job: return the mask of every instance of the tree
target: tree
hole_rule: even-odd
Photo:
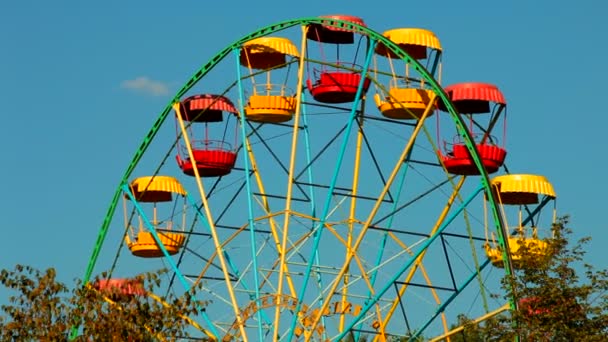
[[[469,324],[470,320],[463,315],[459,322],[465,326],[464,331],[453,336],[451,341],[499,341],[512,340],[518,335],[522,341],[608,341],[608,273],[606,269],[597,270],[591,265],[584,263],[585,247],[591,238],[582,238],[571,246],[569,240],[572,231],[567,226],[569,222],[568,217],[563,217],[553,227],[553,237],[547,240],[550,253],[548,258],[541,258],[522,244],[518,253],[522,261],[512,277],[505,277],[503,284],[507,294],[506,298],[514,297],[518,305],[518,310],[506,315],[501,315],[488,320],[479,325]],[[582,274],[576,270],[583,270]]]
[[[171,294],[164,298],[146,295],[155,291],[160,285],[160,277],[165,271],[139,275],[129,282],[130,290],[116,286],[103,289],[77,282],[72,290],[56,279],[56,271],[51,268],[43,272],[28,266],[17,265],[13,271],[5,270],[0,271],[0,283],[15,294],[9,297],[9,303],[0,306],[0,341],[66,341],[72,329],[77,329],[76,341],[135,341],[174,340],[187,334],[190,325],[186,317],[196,314],[206,304],[193,299],[194,290],[179,297]],[[140,286],[133,291],[133,284]],[[99,284],[98,279],[91,284]]]

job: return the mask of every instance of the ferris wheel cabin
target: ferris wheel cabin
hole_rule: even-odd
[[[495,85],[484,83],[461,83],[446,87],[445,90],[458,112],[468,118],[470,134],[473,138],[483,166],[488,173],[495,173],[503,166],[507,152],[504,146],[506,134],[506,102],[503,94]],[[479,171],[464,142],[460,135],[456,135],[451,143],[444,142],[445,153],[441,156],[443,163],[449,173],[460,175],[480,175]],[[498,144],[497,139],[491,134],[502,114],[503,120],[503,132],[502,145]],[[488,123],[484,125],[477,118],[481,115],[489,116]],[[439,101],[439,109],[445,112],[446,108],[442,101]]]
[[[276,84],[272,82],[272,72],[276,73],[278,69],[286,68],[290,70],[292,62],[298,60],[299,54],[295,45],[288,38],[274,37],[263,37],[248,41],[241,47],[240,60],[241,65],[247,67],[250,73],[250,77],[253,83],[252,92],[244,109],[246,119],[255,122],[278,123],[290,121],[296,111],[296,101],[293,90],[289,89],[286,84]],[[266,83],[256,84],[254,70],[265,71],[266,77]]]
[[[518,223],[511,235],[506,240],[514,268],[522,268],[528,259],[522,256],[521,252],[525,249],[530,254],[534,255],[538,261],[552,256],[548,243],[538,236],[538,229],[534,222],[530,228],[523,225],[522,216],[526,206],[539,204],[538,213],[548,201],[555,201],[556,195],[552,185],[544,176],[524,174],[510,174],[495,177],[491,180],[491,184],[496,202],[502,207],[503,214],[505,210],[504,206],[518,206]],[[495,267],[504,267],[503,253],[501,248],[493,238],[485,244],[486,255]],[[540,200],[539,196],[544,196],[544,201]],[[554,213],[552,221],[556,219]]]
[[[125,194],[125,200],[124,213],[127,224],[127,233],[125,237],[125,242],[133,255],[145,258],[153,258],[166,256],[163,249],[170,255],[177,254],[184,243],[186,236],[181,232],[175,231],[173,218],[176,216],[171,213],[161,213],[167,215],[167,219],[160,221],[158,206],[162,203],[169,203],[171,208],[175,210],[178,197],[185,198],[186,192],[177,179],[167,176],[147,176],[134,179],[130,185],[130,194]],[[152,206],[152,214],[149,219],[145,213],[139,211],[135,208],[131,211],[127,209],[127,200],[135,200],[140,207]],[[154,235],[158,237],[163,246],[159,246]],[[185,220],[185,209],[180,216]],[[131,215],[135,211],[138,215]],[[178,224],[183,226],[183,221]]]
[[[307,88],[315,100],[322,103],[328,103],[332,104],[353,102],[356,99],[357,91],[362,81],[360,68],[355,61],[345,61],[340,59],[340,53],[343,45],[355,45],[355,32],[346,28],[341,28],[318,24],[308,24],[307,29],[306,36],[308,40],[319,42],[319,48],[324,57],[320,68],[313,68],[313,76],[307,79]],[[363,19],[354,16],[342,15],[322,16],[324,18],[345,21],[365,27]],[[336,60],[330,60],[324,53],[324,46],[335,45],[336,51]],[[362,86],[362,97],[367,91],[371,82],[369,78],[364,78]]]
[[[146,295],[146,291],[142,279],[130,278],[112,278],[108,279],[99,279],[91,286],[106,296],[111,300],[116,301],[128,300],[133,297]]]
[[[193,124],[186,130],[191,149],[192,157],[181,137],[176,158],[178,165],[185,175],[194,176],[196,167],[199,177],[219,177],[230,173],[234,167],[237,153],[228,141],[226,135],[228,122],[224,123],[225,128],[221,129],[224,118],[224,112],[231,114],[234,119],[236,128],[236,118],[237,110],[229,99],[221,95],[203,94],[189,97],[182,101],[176,113],[176,120],[182,120]],[[204,126],[203,132],[198,134],[194,132],[195,126]],[[233,133],[235,141],[237,135]],[[223,137],[218,135],[224,133]]]
[[[550,314],[551,310],[542,307],[541,299],[537,297],[528,297],[522,298],[518,301],[518,307],[519,311],[523,313],[527,317],[540,316],[538,315]]]
[[[386,57],[389,63],[392,75],[388,91],[379,91],[374,96],[375,103],[382,115],[390,119],[407,120],[417,120],[423,115],[434,96],[432,91],[424,88],[424,81],[409,77],[410,64],[406,62],[404,74],[397,72],[393,60],[399,60],[397,55],[381,43],[377,45],[375,55]],[[414,59],[420,62],[426,60],[432,66],[431,73],[440,77],[440,59],[442,49],[439,40],[433,32],[424,29],[414,28],[399,28],[386,31],[383,35],[401,48]],[[432,115],[434,111],[430,111],[427,115]]]

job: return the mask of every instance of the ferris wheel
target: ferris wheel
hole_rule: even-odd
[[[229,45],[194,73],[158,117],[128,167],[111,202],[84,278],[87,282],[96,271],[111,270],[107,284],[119,285],[121,277],[165,267],[171,270],[163,291],[183,292],[198,284],[203,289],[197,294],[208,303],[199,317],[190,317],[202,338],[221,341],[340,341],[347,338],[381,341],[450,335],[459,314],[477,317],[516,308],[517,303],[492,294],[501,293],[500,280],[519,266],[510,256],[522,237],[541,257],[549,254],[541,239],[556,214],[542,210],[557,197],[548,179],[538,175],[506,173],[507,100],[497,86],[486,83],[462,83],[441,87],[442,45],[435,33],[421,28],[392,28],[381,33],[368,28],[362,18],[339,15],[286,21],[260,29]]]

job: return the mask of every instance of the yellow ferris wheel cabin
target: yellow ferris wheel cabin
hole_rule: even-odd
[[[547,196],[545,197],[553,202],[556,198],[556,194],[552,185],[544,176],[527,174],[500,175],[491,180],[491,186],[495,199],[500,206],[504,217],[505,213],[505,206],[519,206],[518,213],[518,224],[510,236],[506,240],[513,265],[516,268],[521,268],[525,266],[521,253],[524,248],[528,252],[539,258],[546,258],[551,256],[550,247],[546,240],[539,238],[537,227],[524,227],[522,220],[522,211],[524,206],[537,204],[541,203],[540,196]],[[494,238],[490,241],[487,241],[484,247],[487,256],[495,267],[504,267],[503,251]],[[553,215],[553,221],[555,221],[555,212]],[[503,218],[507,223],[507,217]]]
[[[178,198],[183,198],[185,203],[186,192],[177,179],[167,176],[147,176],[135,179],[130,184],[130,189],[134,199],[143,207],[152,205],[152,216],[147,219],[157,232],[162,244],[169,255],[177,254],[185,241],[185,234],[174,231],[175,222],[174,221],[175,213],[159,212],[158,207],[160,203],[168,203],[177,202]],[[139,257],[151,258],[164,256],[164,252],[157,243],[152,232],[146,226],[143,214],[135,210],[128,210],[127,201],[131,198],[125,194],[124,213],[127,232],[125,236],[125,241],[132,254]],[[183,222],[185,220],[185,210],[181,210]],[[161,221],[158,216],[169,217]],[[172,210],[177,210],[177,206],[171,205]]]
[[[241,48],[240,59],[241,65],[248,68],[253,85],[252,92],[245,107],[245,116],[249,121],[277,123],[289,121],[295,113],[296,106],[295,93],[287,87],[286,83],[273,85],[271,71],[289,66],[289,59],[298,58],[299,54],[297,48],[289,39],[280,37],[262,37],[245,42]],[[254,76],[257,73],[252,70],[266,71],[266,83],[256,84]]]
[[[377,92],[374,96],[375,103],[382,115],[391,119],[410,120],[416,120],[421,117],[433,98],[433,92],[424,88],[424,82],[410,78],[409,64],[405,63],[405,75],[396,72],[393,60],[398,57],[383,44],[378,44],[375,51],[376,55],[386,57],[390,65],[392,76],[389,86],[388,92]],[[430,65],[440,67],[440,57],[442,49],[439,40],[434,33],[428,30],[417,28],[399,28],[386,31],[382,34],[401,48],[413,58],[419,61],[426,59],[432,59]],[[431,72],[434,73],[435,67],[431,67]],[[440,69],[437,73],[440,78]],[[432,111],[427,115],[433,115]]]

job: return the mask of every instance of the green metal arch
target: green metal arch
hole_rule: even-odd
[[[411,57],[398,46],[381,34],[369,28],[345,21],[333,19],[313,17],[285,21],[267,26],[243,37],[228,46],[215,55],[211,60],[198,69],[195,73],[175,95],[160,114],[143,140],[127,168],[114,194],[99,233],[83,279],[85,284],[89,281],[120,198],[122,185],[127,183],[133,171],[172,109],[172,104],[177,101],[184,95],[203,77],[231,52],[249,40],[275,33],[297,25],[322,24],[327,26],[344,28],[365,34],[383,44],[396,54],[399,58],[408,63],[418,72],[445,105],[447,110],[456,126],[458,133],[462,138],[472,159],[480,172],[482,185],[488,200],[494,221],[499,243],[503,251],[504,268],[507,276],[512,276],[512,265],[506,238],[508,234],[504,226],[504,222],[492,192],[488,175],[482,163],[474,142],[458,112],[443,89],[428,71],[416,60]],[[512,309],[516,309],[516,302],[511,297],[510,304]]]

